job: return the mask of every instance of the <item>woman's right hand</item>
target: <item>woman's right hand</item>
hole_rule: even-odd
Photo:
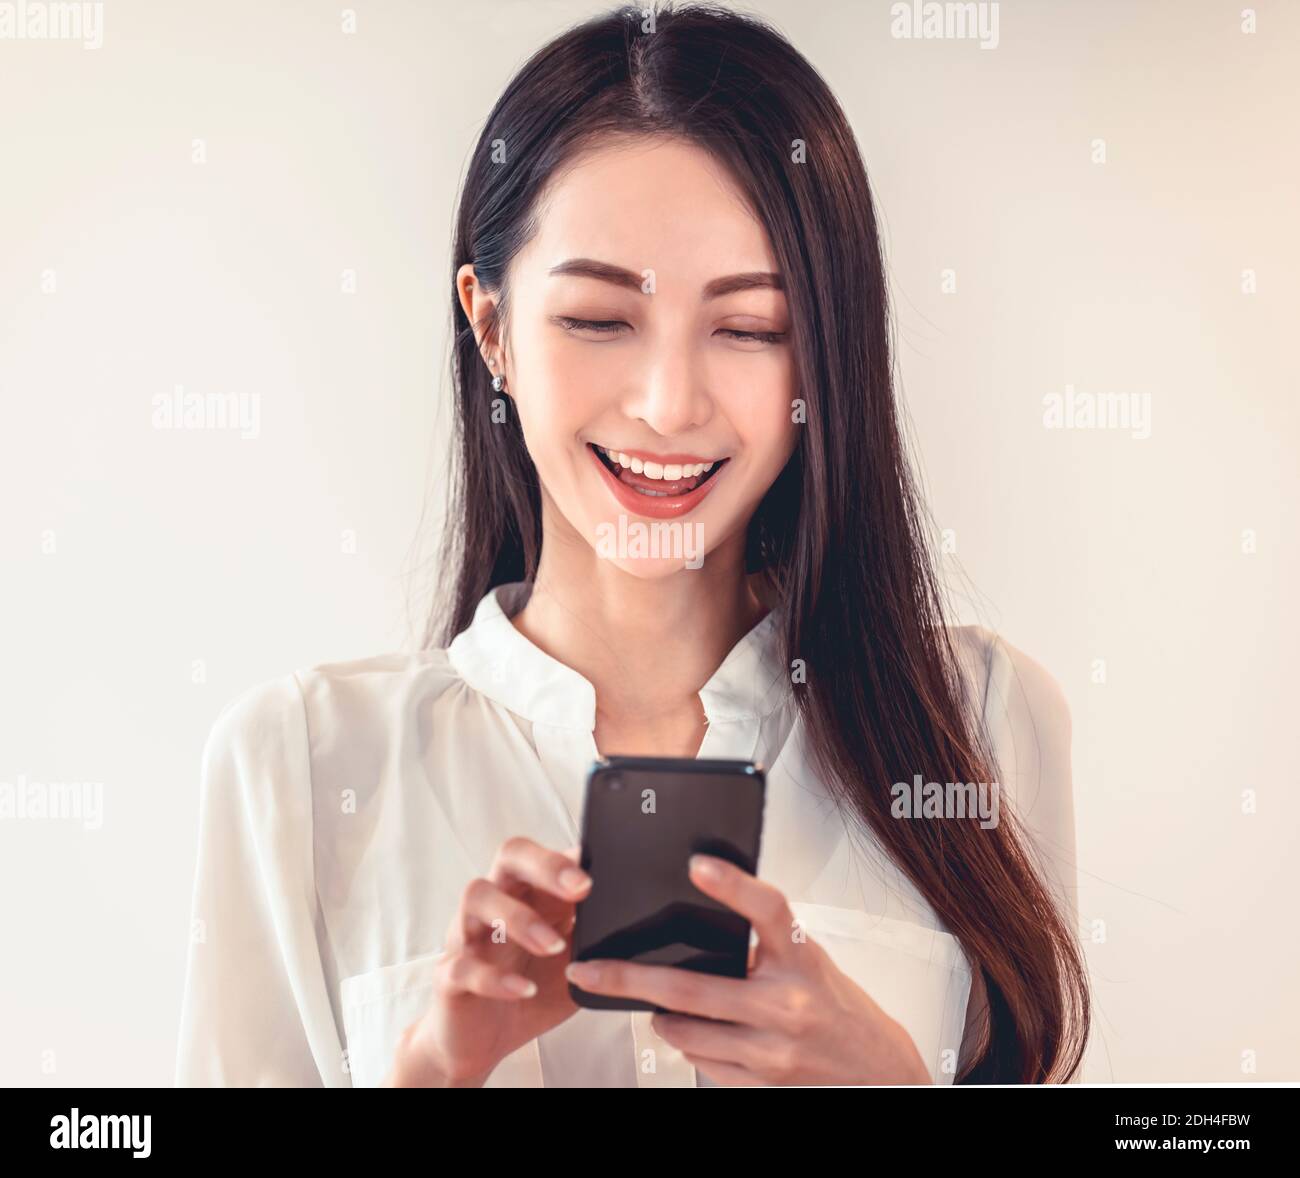
[[[386,1086],[478,1087],[504,1057],[575,1013],[578,1008],[570,996],[564,970],[570,960],[570,937],[577,903],[586,896],[592,881],[578,866],[579,847],[557,852],[521,836],[501,844],[487,878],[472,879],[462,894],[459,909],[448,930],[443,954],[435,966],[434,997],[427,1012],[403,1033]],[[547,941],[559,942],[555,952],[547,952]]]

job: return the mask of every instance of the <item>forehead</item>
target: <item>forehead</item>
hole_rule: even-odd
[[[523,253],[543,269],[571,257],[595,258],[634,270],[655,269],[658,281],[682,274],[684,283],[702,284],[723,273],[777,269],[766,231],[726,168],[702,148],[676,139],[610,141],[582,153],[553,178],[539,204],[539,230]]]

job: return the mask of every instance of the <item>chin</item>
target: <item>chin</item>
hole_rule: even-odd
[[[587,534],[596,559],[607,562],[631,576],[644,580],[662,579],[684,571],[697,571],[702,568],[707,554],[705,539],[708,533],[703,522],[686,518],[678,520],[653,520],[626,513],[591,521]]]
[[[640,558],[636,559],[620,558],[608,559],[608,563],[630,576],[646,581],[663,580],[682,572],[699,571],[703,566],[704,555],[696,554],[689,564],[684,557]]]

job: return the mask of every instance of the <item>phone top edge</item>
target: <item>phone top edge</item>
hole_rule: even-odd
[[[611,755],[593,760],[589,774],[612,770],[628,770],[643,769],[647,770],[666,769],[688,772],[731,772],[760,777],[765,774],[765,766],[761,763],[742,758],[708,758],[710,759]]]

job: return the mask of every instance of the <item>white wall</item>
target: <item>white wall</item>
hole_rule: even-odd
[[[402,646],[421,619],[424,568],[442,501],[451,217],[459,176],[478,127],[512,70],[550,35],[604,4],[356,2],[357,32],[340,31],[341,4],[109,0],[101,45],[0,39],[0,653],[0,779],[103,783],[104,823],[0,821],[0,1084],[140,1085],[170,1082],[195,850],[198,753],[215,712],[243,687],[288,669]],[[888,3],[759,4],[827,76],[856,126],[881,210],[895,287],[899,369],[937,525],[956,537],[947,568],[969,596],[962,612],[994,625],[1058,676],[1073,706],[1082,913],[1099,1008],[1090,1081],[1298,1079],[1300,954],[1293,915],[1299,818],[1293,751],[1298,417],[1293,346],[1298,300],[1296,5],[1259,2],[1257,33],[1242,34],[1239,3],[1001,2],[998,45],[892,39]],[[1149,395],[1151,433],[1043,428],[1043,397],[1075,390]],[[257,396],[258,432],[154,429],[154,397],[184,390]],[[1242,791],[1256,791],[1258,814],[1242,815]],[[1257,294],[1241,293],[1245,269],[1257,271]]]

